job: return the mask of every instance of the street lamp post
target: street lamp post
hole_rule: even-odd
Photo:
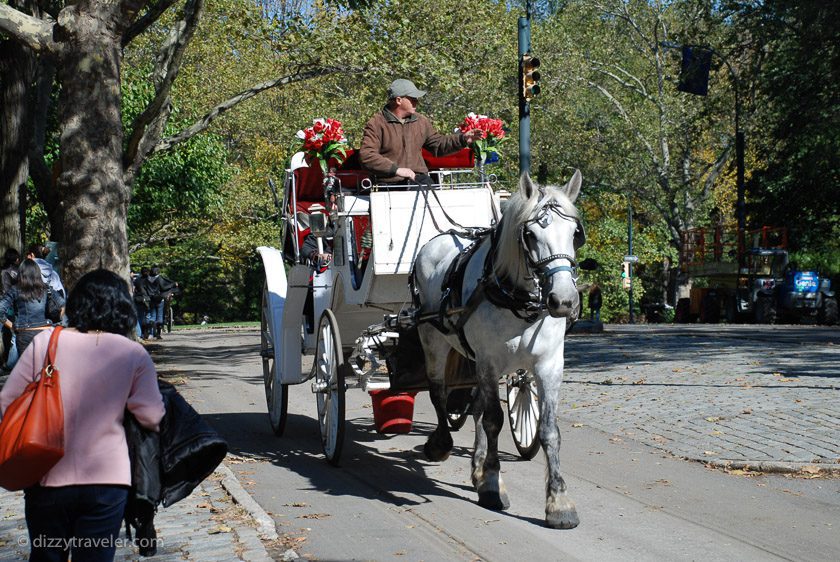
[[[531,0],[526,0],[526,16],[518,18],[518,59],[520,66],[520,80],[518,97],[519,101],[519,175],[530,171],[531,158],[530,143],[530,104],[523,94],[523,75],[522,62],[525,56],[529,54],[531,47],[530,43],[531,35],[530,25],[531,15]]]
[[[677,49],[691,48],[702,49],[720,58],[729,70],[733,85],[735,101],[735,114],[734,118],[735,126],[736,176],[737,197],[736,214],[738,225],[738,241],[739,267],[744,267],[744,260],[746,221],[745,188],[744,154],[745,150],[745,137],[740,124],[741,105],[739,76],[727,58],[712,48],[706,46],[684,45],[666,41],[658,43],[662,48]]]

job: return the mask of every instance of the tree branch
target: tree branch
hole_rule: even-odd
[[[160,139],[170,112],[170,94],[172,86],[180,70],[184,53],[195,32],[204,9],[204,0],[187,0],[184,9],[183,19],[173,26],[157,60],[155,72],[156,94],[144,111],[136,117],[131,127],[131,132],[123,159],[126,170],[126,181],[130,184],[145,159]]]
[[[609,100],[616,109],[621,117],[627,122],[634,134],[644,146],[648,152],[655,166],[659,169],[659,162],[653,148],[633,123],[630,117],[619,100],[612,95],[607,89],[593,81],[587,80],[588,84],[596,89]]]
[[[159,19],[177,0],[161,0],[153,5],[149,6],[148,10],[129,27],[123,35],[121,43],[123,48],[141,34]]]
[[[16,41],[38,53],[53,52],[57,48],[52,38],[52,33],[54,22],[51,17],[45,15],[43,19],[35,18],[17,10],[6,4],[0,4],[0,31],[5,32]]]
[[[178,134],[165,138],[158,142],[150,154],[154,154],[165,151],[207,129],[214,120],[226,111],[268,89],[285,86],[297,82],[337,73],[344,70],[339,68],[322,68],[303,72],[299,72],[281,77],[275,80],[263,82],[252,87],[221,103],[216,106],[195,123]]]

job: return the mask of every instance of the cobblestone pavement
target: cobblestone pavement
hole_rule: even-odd
[[[656,447],[676,456],[715,465],[776,471],[840,470],[840,329],[812,326],[608,326],[603,334],[571,336],[567,339],[563,417],[575,427],[580,423],[613,434],[613,439],[631,439]]]
[[[142,559],[152,562],[196,561],[201,562],[242,560],[249,561],[267,561],[271,560],[249,516],[231,502],[230,497],[220,483],[221,475],[216,473],[210,476],[187,498],[166,509],[160,508],[155,520],[159,541],[158,552],[155,556]],[[28,539],[23,509],[23,492],[10,492],[0,489],[0,561],[25,560],[29,555]],[[115,560],[121,561],[138,560],[139,556],[135,547],[127,544],[123,530]]]

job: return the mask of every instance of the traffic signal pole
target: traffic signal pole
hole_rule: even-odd
[[[530,104],[524,95],[524,73],[523,62],[526,54],[530,53],[530,2],[526,2],[526,17],[518,18],[518,48],[519,82],[518,96],[519,100],[519,175],[530,171],[531,160],[530,141]]]

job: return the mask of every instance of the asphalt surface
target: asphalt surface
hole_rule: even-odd
[[[427,396],[418,395],[414,429],[410,435],[384,437],[373,432],[369,399],[358,391],[348,390],[348,432],[342,469],[331,468],[321,458],[312,397],[306,384],[292,388],[287,435],[277,439],[267,428],[256,330],[177,332],[150,348],[162,374],[173,381],[230,442],[235,454],[226,461],[244,487],[273,518],[282,536],[279,541],[259,543],[253,518],[234,505],[217,478],[208,480],[191,498],[158,514],[158,528],[165,546],[159,559],[221,560],[293,557],[292,547],[303,556],[323,560],[434,560],[575,559],[636,560],[718,558],[836,560],[840,545],[835,526],[840,517],[840,481],[828,475],[840,467],[840,330],[815,327],[662,326],[607,326],[603,333],[570,335],[567,342],[563,426],[565,469],[584,524],[569,534],[541,529],[542,459],[518,463],[508,435],[502,444],[504,476],[517,495],[509,512],[497,515],[476,507],[469,481],[470,423],[456,435],[456,447],[448,463],[434,464],[422,460],[422,442],[433,426]],[[20,495],[0,491],[0,560],[20,559],[25,532]],[[789,473],[796,478],[754,476],[756,471]],[[526,548],[512,538],[519,532],[527,533]],[[653,541],[671,528],[680,536]],[[121,551],[122,560],[135,557],[130,548]]]

